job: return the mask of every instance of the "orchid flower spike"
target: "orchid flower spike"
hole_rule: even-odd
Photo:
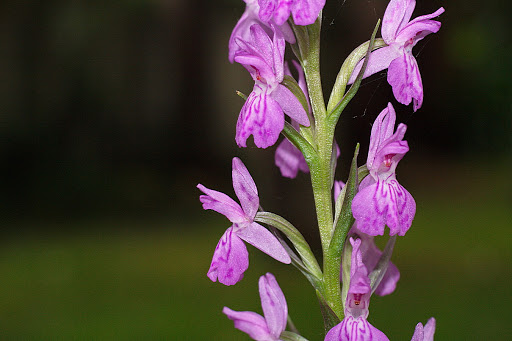
[[[249,264],[247,248],[242,240],[254,246],[280,262],[287,264],[291,262],[289,255],[274,235],[264,227],[253,221],[259,207],[259,199],[256,185],[247,169],[240,159],[234,157],[232,164],[232,177],[234,190],[240,202],[240,205],[224,193],[209,189],[200,184],[196,186],[206,195],[201,195],[200,199],[204,209],[211,209],[222,214],[234,224],[227,229],[216,246],[210,268],[207,275],[214,282],[218,279],[220,283],[227,285],[234,285],[243,278],[243,274],[247,269]]]
[[[255,24],[260,24],[265,31],[270,37],[272,34],[271,24],[275,27],[275,29],[280,31],[285,40],[291,44],[295,44],[296,40],[291,28],[287,22],[285,22],[281,25],[279,25],[272,19],[267,22],[261,21],[258,14],[260,10],[260,8],[257,0],[244,0],[246,7],[244,12],[233,30],[228,44],[229,50],[229,61],[233,64],[235,54],[240,48],[236,42],[237,38],[246,41],[250,41],[250,27]]]
[[[234,321],[234,327],[246,333],[254,340],[273,341],[281,340],[280,335],[286,328],[288,313],[287,304],[284,295],[275,278],[270,272],[265,275],[260,277],[259,282],[259,290],[264,317],[256,313],[249,311],[241,311],[243,312],[234,311],[227,307],[223,307],[223,312],[230,319]]]
[[[415,112],[422,106],[423,98],[423,86],[417,62],[412,52],[413,47],[427,35],[438,32],[441,26],[440,22],[431,19],[441,15],[444,11],[443,6],[431,14],[420,16],[410,21],[417,0],[391,0],[388,5],[383,18],[381,33],[383,39],[388,46],[379,49],[371,53],[364,77],[366,77],[388,68],[387,79],[392,88],[394,95],[398,102],[408,106],[413,99],[413,108]],[[360,61],[352,73],[349,83],[353,83],[364,61]]]
[[[359,190],[352,202],[352,212],[357,224],[357,228],[362,232],[372,236],[383,235],[385,224],[390,228],[390,235],[405,235],[412,223],[416,209],[416,205],[414,199],[408,191],[397,182],[395,170],[399,162],[409,149],[407,141],[402,141],[407,127],[403,124],[399,124],[395,133],[393,133],[396,116],[393,106],[389,102],[387,107],[379,114],[372,127],[368,156],[366,165],[370,174],[361,182]]]
[[[422,323],[418,323],[415,328],[415,331],[411,341],[432,341],[434,340],[434,336],[436,324],[434,317],[430,318],[425,326],[422,325]]]
[[[250,27],[250,38],[247,42],[237,37],[236,41],[240,48],[235,54],[234,60],[242,65],[248,70],[255,82],[254,87],[241,110],[236,127],[236,141],[239,147],[246,147],[246,139],[253,134],[255,145],[260,148],[266,148],[275,144],[284,126],[284,113],[303,126],[309,126],[309,120],[306,112],[300,102],[290,90],[281,84],[284,77],[284,62],[285,42],[280,32],[272,26],[274,34],[272,41],[260,25],[255,24]]]
[[[262,21],[267,22],[272,19],[279,25],[281,25],[288,20],[291,12],[295,25],[309,25],[315,22],[325,4],[325,0],[258,0],[260,7],[259,16]]]
[[[370,324],[367,320],[369,312],[369,302],[371,294],[370,280],[367,269],[363,262],[360,248],[361,244],[361,240],[350,237],[350,242],[352,246],[351,266],[350,270],[351,278],[345,306],[345,316],[343,320],[329,331],[323,341],[389,341],[385,334]]]

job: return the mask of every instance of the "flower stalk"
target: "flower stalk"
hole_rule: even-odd
[[[325,302],[339,319],[343,319],[343,307],[341,303],[340,296],[339,269],[337,283],[333,283],[332,275],[336,262],[328,251],[333,231],[332,179],[331,162],[333,151],[333,139],[334,129],[328,126],[326,109],[322,89],[320,73],[320,46],[321,14],[313,25],[307,26],[307,40],[298,39],[299,49],[302,53],[302,63],[306,79],[315,125],[314,138],[316,150],[318,157],[308,163],[311,175],[311,180],[316,211],[318,225],[322,247],[323,263],[323,289],[322,296]]]

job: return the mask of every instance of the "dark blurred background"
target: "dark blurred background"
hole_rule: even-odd
[[[244,69],[227,61],[227,39],[245,7],[241,0],[186,0],[64,1],[50,0],[42,2],[9,1],[0,3],[0,139],[1,176],[0,207],[2,226],[0,252],[0,334],[1,338],[170,339],[246,339],[221,312],[222,306],[260,312],[256,281],[266,271],[274,271],[289,301],[290,313],[309,340],[321,340],[322,322],[314,295],[300,274],[250,249],[251,265],[243,282],[230,289],[205,278],[213,249],[229,222],[216,213],[201,211],[196,183],[233,195],[230,176],[232,156],[241,156],[256,181],[263,206],[290,219],[318,249],[312,197],[307,174],[293,180],[283,179],[273,164],[274,149],[238,148],[234,141],[236,119],[243,103],[234,90],[250,93],[253,81]],[[365,160],[371,123],[390,100],[396,106],[398,120],[408,125],[407,139],[411,150],[399,166],[399,179],[416,198],[418,209],[415,223],[407,235],[400,239],[393,259],[403,273],[398,290],[390,297],[372,299],[370,321],[392,339],[410,339],[416,323],[435,315],[438,320],[437,340],[512,339],[510,306],[512,201],[510,171],[512,165],[511,4],[503,1],[418,1],[413,18],[445,6],[440,32],[421,41],[414,50],[422,76],[425,93],[424,105],[417,113],[395,102],[384,72],[365,80],[358,94],[344,112],[336,135],[342,151],[338,174],[343,179],[356,142],[362,142],[361,165]],[[322,33],[322,71],[325,98],[346,55],[369,37],[377,19],[383,15],[388,1],[327,0]]]

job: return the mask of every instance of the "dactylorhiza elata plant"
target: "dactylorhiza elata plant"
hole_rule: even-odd
[[[322,268],[315,257],[308,243],[297,228],[281,216],[262,210],[256,184],[240,158],[233,158],[232,167],[233,186],[238,202],[225,194],[199,185],[203,207],[223,214],[231,223],[218,242],[207,274],[210,279],[226,285],[233,285],[240,281],[249,265],[248,243],[280,262],[293,265],[307,278],[319,300],[327,341],[350,340],[388,340],[384,332],[368,322],[370,297],[374,294],[382,296],[392,294],[400,277],[399,269],[390,260],[397,236],[404,236],[411,227],[416,211],[415,198],[397,181],[396,168],[409,149],[405,136],[406,124],[396,124],[396,115],[392,103],[388,104],[376,118],[371,130],[368,155],[364,165],[357,165],[359,144],[355,148],[348,177],[345,182],[335,180],[335,172],[340,151],[334,137],[340,115],[357,92],[363,78],[387,69],[387,79],[398,102],[405,105],[412,103],[412,110],[417,111],[423,104],[423,86],[417,62],[412,51],[417,42],[440,29],[441,23],[432,19],[443,13],[443,9],[411,19],[416,0],[391,0],[384,13],[381,28],[382,38],[376,38],[380,20],[376,24],[370,39],[355,49],[343,62],[326,106],[322,91],[319,62],[321,22],[325,0],[245,0],[246,7],[229,40],[229,60],[243,65],[254,80],[254,87],[248,96],[238,92],[245,102],[241,109],[236,126],[235,141],[239,147],[246,147],[250,136],[257,147],[265,149],[276,144],[280,135],[285,136],[275,150],[275,162],[284,177],[295,178],[299,171],[310,173],[322,250]],[[234,322],[234,326],[256,340],[307,340],[291,322],[285,297],[274,275],[268,273],[260,277],[259,287],[263,316],[253,312],[237,311],[224,307],[223,313]],[[418,322],[411,340],[433,340],[435,321],[432,317],[424,326]],[[390,234],[383,251],[374,244],[374,236]],[[288,44],[297,60],[285,61],[285,50]],[[290,70],[297,70],[298,78],[294,79]]]

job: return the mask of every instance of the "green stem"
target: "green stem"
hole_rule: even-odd
[[[302,49],[303,55],[303,65],[309,93],[313,114],[315,121],[315,141],[317,152],[316,162],[310,163],[310,168],[318,222],[323,250],[327,249],[329,243],[332,226],[332,203],[330,197],[330,161],[332,138],[329,142],[327,131],[326,122],[326,111],[321,84],[320,69],[320,29],[321,25],[320,18],[312,25],[307,26],[308,37],[307,48]]]
[[[339,274],[337,280],[332,281],[333,274],[339,273],[339,269],[335,269],[336,261],[328,251],[332,236],[333,228],[333,215],[331,183],[331,171],[332,135],[326,126],[324,131],[318,131],[317,137],[325,139],[318,142],[319,163],[310,170],[318,223],[321,238],[323,257],[324,290],[323,295],[324,299],[340,320],[343,318],[343,308],[341,302],[341,293],[340,289]],[[319,128],[325,124],[318,124]]]
[[[308,46],[302,50],[303,54],[303,66],[307,83],[313,113],[316,123],[320,121],[325,121],[326,109],[321,85],[320,66],[320,41],[321,19],[321,15],[314,24],[307,26],[308,38]]]
[[[323,253],[324,276],[328,273],[339,273],[339,268],[336,272],[332,268],[336,263],[329,254],[328,250],[333,231],[332,183],[331,162],[334,127],[328,125],[327,114],[322,90],[320,72],[320,42],[321,16],[313,25],[307,26],[307,41],[298,41],[308,46],[300,46],[302,61],[307,83],[315,124],[315,131],[314,138],[316,146],[317,158],[309,164],[317,218]],[[324,287],[323,298],[339,319],[343,318],[343,308],[340,295],[341,294],[339,279],[336,284],[324,279]]]

